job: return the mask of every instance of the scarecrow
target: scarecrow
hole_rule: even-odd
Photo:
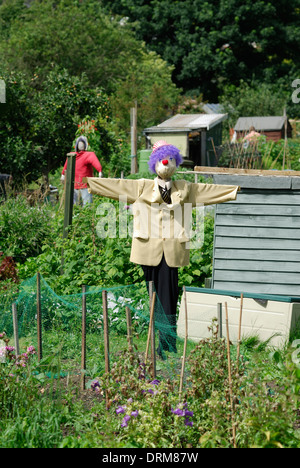
[[[82,200],[84,206],[85,205],[92,202],[92,195],[88,192],[88,188],[87,184],[83,182],[83,178],[88,177],[93,175],[93,168],[99,173],[99,177],[102,177],[102,166],[97,157],[95,153],[88,151],[88,141],[85,136],[81,136],[76,140],[75,147],[76,158],[75,169],[74,201],[74,204],[79,204],[80,198],[81,196]],[[64,182],[65,178],[65,171],[67,170],[67,166],[68,160],[66,160],[64,166],[61,177],[61,182]]]
[[[189,264],[189,234],[186,221],[187,216],[191,216],[191,208],[197,205],[206,205],[226,202],[235,199],[239,187],[235,186],[195,183],[191,183],[184,180],[171,180],[182,161],[182,157],[178,148],[164,141],[159,141],[154,145],[149,161],[149,169],[158,176],[154,179],[112,179],[86,178],[90,193],[118,200],[126,198],[127,203],[132,204],[133,219],[133,234],[130,260],[142,267],[146,281],[153,281],[157,295],[160,301],[169,323],[164,332],[160,333],[158,353],[164,359],[164,351],[176,352],[176,315],[179,292],[178,283],[178,268]]]

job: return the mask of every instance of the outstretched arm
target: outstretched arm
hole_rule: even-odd
[[[125,179],[103,178],[86,178],[90,194],[91,193],[118,200],[120,196],[126,196],[128,203],[134,203],[138,197],[140,192],[140,181],[138,180]]]
[[[239,186],[224,185],[210,184],[192,183],[190,190],[190,201],[194,206],[197,204],[202,204],[206,205],[222,203],[237,199],[237,191],[239,190]]]

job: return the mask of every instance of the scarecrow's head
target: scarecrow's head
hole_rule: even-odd
[[[150,156],[149,163],[149,168],[151,172],[156,173],[160,177],[165,180],[169,180],[176,171],[177,167],[181,164],[182,160],[179,149],[163,140],[156,142],[153,146],[153,150]]]

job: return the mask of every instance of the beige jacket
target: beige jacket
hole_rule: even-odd
[[[128,179],[98,178],[87,178],[89,192],[117,200],[124,201],[132,205],[134,220],[132,246],[130,260],[136,264],[155,266],[159,264],[164,253],[167,264],[171,267],[181,267],[189,264],[189,231],[188,226],[191,216],[191,208],[197,206],[221,203],[236,199],[238,186],[192,183],[182,180],[172,181],[171,196],[172,203],[168,205],[161,198],[157,178],[153,180],[147,179],[132,180]]]

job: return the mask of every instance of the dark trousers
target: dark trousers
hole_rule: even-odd
[[[176,319],[177,305],[179,293],[178,280],[178,268],[169,267],[166,262],[164,256],[158,266],[142,266],[146,282],[153,281],[158,298],[163,310],[162,312],[158,304],[155,310],[155,319],[159,326],[159,342],[158,353],[160,354],[161,350],[177,352],[176,343]]]

